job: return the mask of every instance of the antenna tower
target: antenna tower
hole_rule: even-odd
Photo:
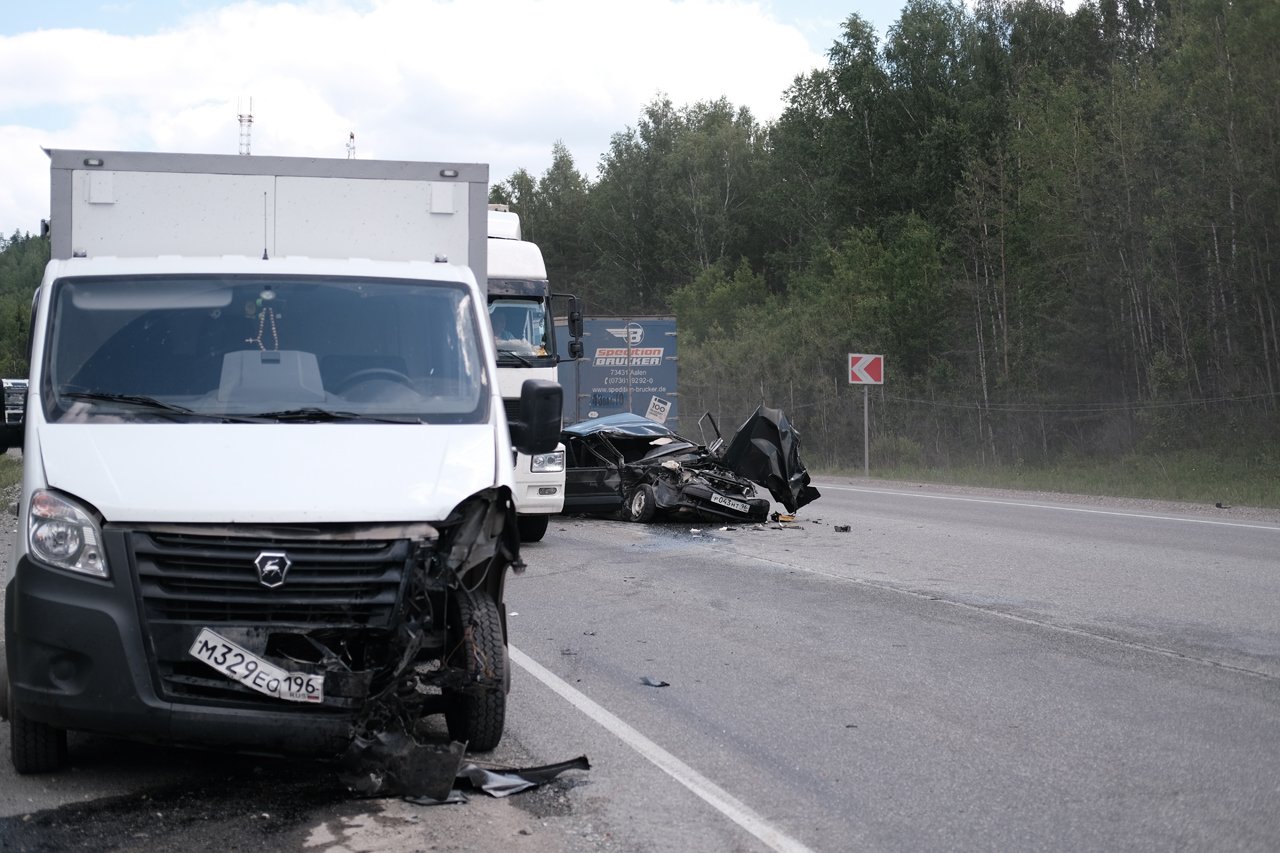
[[[247,156],[251,153],[250,149],[251,145],[251,132],[253,120],[252,109],[252,99],[250,96],[248,113],[244,111],[242,102],[238,101],[239,141],[239,154]]]
[[[349,135],[349,139],[346,145],[347,155],[347,159],[356,159],[355,135],[353,130]]]

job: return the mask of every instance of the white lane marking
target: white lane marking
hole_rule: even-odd
[[[835,490],[928,499],[990,504],[1040,509],[1124,517],[1140,519],[1179,522],[1256,529],[1280,532],[1280,527],[1270,525],[1157,515],[1056,505],[1049,505],[1015,501],[909,492],[843,486],[815,481],[813,485]]]
[[[773,850],[789,853],[812,853],[808,847],[780,832],[740,801],[594,701],[564,681],[513,646],[508,646],[509,658],[598,724],[612,733],[641,755]]]

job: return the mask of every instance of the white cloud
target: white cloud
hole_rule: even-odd
[[[792,78],[824,64],[799,31],[778,21],[759,4],[742,0],[533,0],[373,0],[369,2],[238,3],[200,14],[154,35],[122,36],[84,30],[41,30],[0,39],[0,76],[31,84],[0,88],[0,143],[5,189],[0,195],[0,231],[35,230],[48,211],[48,162],[37,146],[234,153],[238,150],[237,103],[253,97],[252,151],[256,154],[344,157],[348,132],[355,131],[359,157],[489,162],[495,183],[523,166],[538,176],[549,163],[552,144],[563,139],[581,171],[592,173],[613,134],[636,122],[644,105],[662,92],[678,105],[725,97],[765,121],[776,116]]]

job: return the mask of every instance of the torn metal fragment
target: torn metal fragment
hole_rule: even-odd
[[[458,779],[495,797],[505,797],[548,782],[570,769],[590,770],[588,758],[584,755],[564,762],[523,769],[503,768],[484,768],[469,762],[458,771]]]
[[[723,461],[726,466],[739,475],[768,489],[773,497],[793,514],[801,507],[820,497],[819,491],[810,484],[810,477],[799,456],[800,436],[781,411],[761,405],[736,432],[723,452]]]

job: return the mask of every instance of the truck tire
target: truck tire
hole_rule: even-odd
[[[632,521],[643,523],[651,521],[654,517],[656,510],[655,496],[652,486],[642,483],[632,494],[629,504],[629,516]]]
[[[485,681],[488,687],[467,689],[450,689],[445,691],[447,728],[451,739],[467,742],[468,751],[486,752],[495,748],[501,739],[504,727],[508,660],[500,613],[496,602],[482,591],[471,592],[456,590],[450,596],[448,633],[450,653],[449,665],[465,669],[469,682]]]
[[[67,730],[31,720],[10,704],[9,711],[11,757],[14,768],[20,775],[47,773],[63,768],[67,763]]]
[[[517,516],[517,523],[520,540],[524,542],[537,542],[542,540],[548,528],[549,522],[549,515],[544,514]]]

